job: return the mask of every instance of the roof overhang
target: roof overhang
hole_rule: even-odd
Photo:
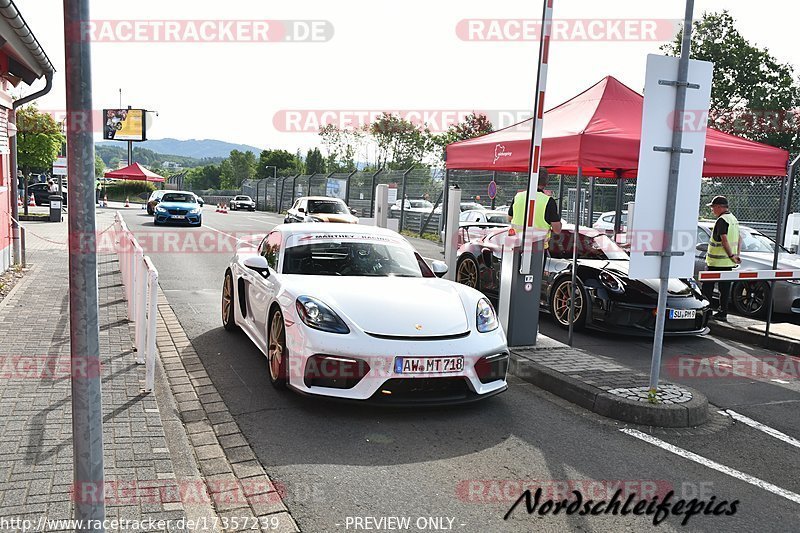
[[[35,80],[54,72],[53,66],[46,54],[17,9],[12,0],[0,0],[0,48],[9,58],[9,72],[23,80],[28,85],[32,84]]]

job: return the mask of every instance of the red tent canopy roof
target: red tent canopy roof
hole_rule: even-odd
[[[103,175],[107,178],[155,182],[164,182],[165,178],[145,168],[138,163],[134,163],[121,169],[107,172]]]
[[[608,76],[585,91],[545,113],[541,160],[541,164],[553,173],[575,174],[580,166],[584,175],[600,177],[636,177],[637,171],[644,97],[613,77]],[[531,118],[493,133],[447,145],[447,169],[464,169],[527,172],[529,168]],[[789,153],[785,150],[752,141],[707,128],[703,176],[786,176]]]

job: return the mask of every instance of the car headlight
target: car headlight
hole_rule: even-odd
[[[621,280],[616,276],[606,271],[601,271],[598,278],[603,285],[609,290],[614,293],[619,294],[624,293],[625,289],[623,284]]]
[[[161,206],[157,206],[155,210],[158,212],[162,212],[163,213],[167,211],[166,208],[165,208]]]
[[[327,332],[341,334],[346,334],[350,332],[349,328],[342,320],[332,309],[322,302],[314,298],[307,296],[299,296],[296,301],[296,308],[299,316],[303,323],[312,328]]]
[[[199,213],[200,209],[199,207],[195,207],[195,208],[190,209],[189,213],[191,214],[195,214]]]
[[[490,302],[486,298],[482,298],[477,302],[476,315],[477,330],[482,333],[493,331],[499,327],[499,322],[495,312]]]

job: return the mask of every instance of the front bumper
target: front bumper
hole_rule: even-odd
[[[181,224],[200,225],[202,218],[202,213],[190,214],[185,214],[183,218],[174,218],[174,216],[169,213],[160,213],[156,210],[154,219],[157,223],[164,224]]]
[[[289,325],[287,320],[286,339],[289,356],[289,386],[304,394],[393,405],[421,405],[466,403],[501,393],[507,389],[508,350],[501,330],[483,334],[474,332],[460,339],[438,340],[392,340],[375,338],[361,331],[353,331],[345,336],[312,330],[299,321]],[[425,357],[463,356],[464,370],[444,373],[402,374],[395,367],[395,357]],[[320,357],[363,362],[356,376],[351,372],[337,383],[320,379],[315,363]],[[487,361],[491,361],[492,369],[487,375]]]
[[[601,309],[598,309],[597,302],[593,302],[591,318],[587,325],[597,329],[641,336],[652,336],[655,330],[656,320],[655,305],[639,305],[622,303],[611,300],[603,300]],[[667,315],[664,331],[664,336],[682,336],[703,335],[709,332],[708,323],[711,313],[710,304],[690,298],[667,298],[667,309],[692,309],[696,311],[695,319],[669,319]]]

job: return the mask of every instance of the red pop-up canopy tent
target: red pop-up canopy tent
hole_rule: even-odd
[[[636,177],[637,171],[642,119],[643,97],[613,77],[608,76],[582,93],[545,113],[541,162],[551,173],[575,175],[580,167],[584,176],[605,177]],[[446,169],[528,172],[529,168],[531,119],[493,133],[448,145],[446,151]],[[787,151],[707,128],[703,176],[786,176],[789,155]]]
[[[165,178],[143,167],[138,163],[134,163],[121,169],[107,172],[104,174],[104,178],[142,181],[155,182],[164,182]]]

